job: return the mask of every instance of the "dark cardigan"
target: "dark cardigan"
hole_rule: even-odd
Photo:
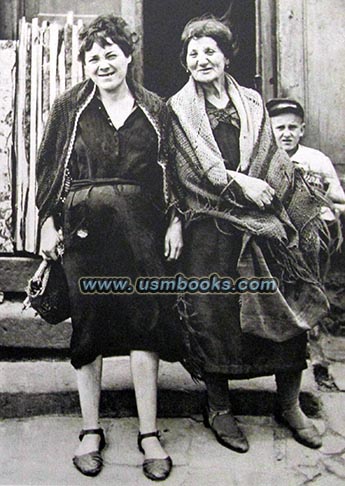
[[[76,85],[57,98],[52,107],[40,146],[36,165],[37,185],[36,203],[39,213],[40,227],[49,216],[56,217],[59,213],[66,194],[65,179],[69,161],[73,148],[79,117],[95,94],[96,88],[92,80],[86,80]],[[167,138],[168,112],[165,104],[159,96],[147,90],[137,83],[130,82],[130,88],[138,104],[143,110],[156,131],[158,138],[158,162],[163,168],[163,189],[167,206],[172,206],[174,199],[168,182],[170,178],[167,172],[168,151],[166,142]]]

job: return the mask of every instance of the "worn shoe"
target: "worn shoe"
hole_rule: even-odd
[[[78,456],[77,455],[73,457],[73,463],[76,468],[83,474],[87,476],[96,476],[101,471],[103,464],[103,460],[100,451],[104,448],[106,444],[104,434],[102,427],[97,429],[93,429],[81,430],[79,437],[79,440],[82,441],[85,435],[94,434],[98,434],[100,437],[99,451],[94,451]]]
[[[145,476],[150,479],[156,481],[165,480],[169,475],[171,471],[173,463],[169,455],[165,458],[161,459],[145,459],[143,463],[143,471]],[[139,431],[137,441],[139,451],[145,454],[145,452],[142,446],[142,441],[147,438],[152,437],[157,437],[160,442],[160,435],[159,431],[143,434],[142,435]]]
[[[218,411],[211,411],[208,406],[206,406],[203,413],[205,427],[210,428],[214,434],[218,442],[225,447],[240,453],[246,453],[249,449],[249,445],[245,436],[238,426],[236,420],[230,410]]]
[[[277,422],[288,427],[292,432],[294,438],[298,442],[307,447],[314,449],[320,448],[322,445],[322,438],[316,427],[310,419],[306,417],[304,420],[303,413],[301,410],[296,411],[296,416],[291,415],[291,418],[288,419],[284,413],[280,408],[276,408],[274,412],[274,416]],[[301,416],[297,413],[299,412],[302,414]]]

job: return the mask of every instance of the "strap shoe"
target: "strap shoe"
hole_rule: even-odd
[[[165,480],[169,475],[171,471],[173,463],[169,455],[165,458],[161,459],[156,459],[152,458],[144,460],[143,465],[143,471],[145,476],[150,479],[156,481]],[[141,453],[146,454],[142,446],[142,441],[147,438],[152,437],[156,437],[160,442],[160,435],[159,431],[154,432],[142,434],[139,431],[137,440],[138,448]]]
[[[83,474],[87,476],[94,476],[98,475],[102,468],[103,464],[103,460],[100,451],[104,448],[106,444],[104,434],[102,427],[97,429],[82,429],[79,436],[79,440],[82,441],[85,435],[96,434],[100,436],[100,440],[99,449],[88,453],[73,457],[73,463],[76,468]]]

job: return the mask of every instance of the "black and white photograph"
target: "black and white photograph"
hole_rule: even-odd
[[[345,236],[345,0],[0,0],[0,486],[145,486],[157,481],[168,486],[342,486],[345,482]]]

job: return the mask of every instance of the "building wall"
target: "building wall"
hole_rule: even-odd
[[[16,39],[18,34],[18,20],[24,15],[29,22],[36,16],[48,14],[52,19],[56,13],[56,18],[71,11],[77,16],[90,17],[106,13],[113,13],[117,15],[122,15],[130,24],[132,28],[139,29],[140,34],[142,31],[142,11],[141,13],[142,0],[41,0],[0,0],[0,39]]]
[[[77,15],[95,15],[112,12],[118,15],[121,13],[121,0],[72,0],[25,0],[26,6],[26,16],[31,17],[37,15],[37,12],[44,13],[65,13],[71,10]]]
[[[345,76],[345,4],[344,0],[276,0],[277,56],[277,96],[293,96],[305,105],[307,126],[305,142],[310,145],[323,151],[331,157],[344,184],[345,180],[345,94],[343,89]]]
[[[266,99],[275,96],[293,96],[303,103],[306,109],[307,127],[305,142],[326,152],[334,162],[345,183],[344,141],[345,137],[345,96],[343,87],[345,76],[345,7],[344,0],[256,0],[257,8],[257,58],[258,70],[263,76],[263,93]],[[95,15],[110,11],[123,15],[138,33],[142,34],[144,0],[11,0],[0,0],[0,39],[16,39],[16,27],[18,18],[23,14],[29,19],[38,13],[65,14],[72,9],[76,15]],[[142,72],[142,55],[138,55],[138,70]],[[138,51],[142,53],[140,44]]]

